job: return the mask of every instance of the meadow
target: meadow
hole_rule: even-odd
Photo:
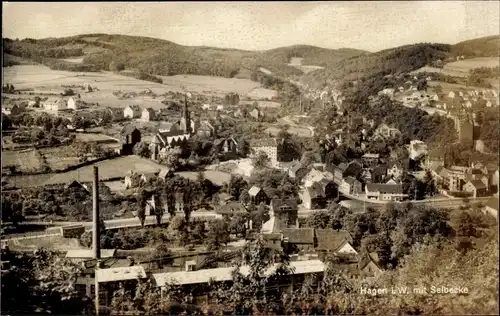
[[[427,66],[421,68],[412,72],[412,73],[427,72],[433,72],[440,73],[444,75],[455,77],[460,77],[465,78],[469,76],[469,72],[471,69],[483,67],[493,68],[500,65],[500,60],[496,57],[479,57],[477,58],[466,59],[445,64],[443,69]]]

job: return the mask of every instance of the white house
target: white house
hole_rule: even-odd
[[[81,100],[78,98],[73,96],[69,98],[67,102],[67,108],[70,109],[76,110],[80,108],[81,108]]]
[[[455,94],[453,91],[451,91],[448,93],[448,97],[451,98],[455,98],[456,95]]]
[[[137,118],[141,117],[141,108],[137,105],[131,105],[124,109],[124,117],[127,118],[134,119],[132,118]]]
[[[43,107],[47,110],[53,111],[57,111],[67,109],[67,102],[62,98],[50,98],[43,102]]]

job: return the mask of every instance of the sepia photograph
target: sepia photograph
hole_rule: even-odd
[[[499,315],[499,262],[500,12],[499,1],[354,1],[58,2],[2,1],[1,184],[1,315]]]

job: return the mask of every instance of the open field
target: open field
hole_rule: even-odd
[[[133,170],[138,173],[145,173],[158,172],[167,167],[151,160],[132,155],[130,156],[125,156],[98,162],[94,164],[85,166],[72,171],[56,174],[55,173],[25,176],[13,176],[8,178],[8,183],[20,188],[54,184],[68,183],[74,180],[85,182],[91,182],[93,179],[93,166],[99,167],[99,179],[125,178],[129,170]],[[206,178],[219,185],[230,180],[230,174],[222,172],[212,171],[207,171],[205,174]],[[178,175],[195,180],[197,176],[197,172],[179,172]]]
[[[454,62],[449,63],[444,65],[443,72],[458,72],[467,74],[471,69],[483,67],[487,67],[491,68],[495,67],[500,66],[500,62],[498,57],[477,57],[479,58],[466,59]]]
[[[258,107],[261,108],[280,108],[281,106],[281,104],[277,102],[269,101],[257,101],[245,100],[241,100],[238,105],[253,105],[254,102],[256,102]]]
[[[474,58],[457,61],[449,63],[444,65],[443,69],[426,66],[412,72],[412,73],[425,72],[431,72],[442,73],[440,74],[456,77],[468,77],[470,70],[475,68],[486,67],[492,68],[500,65],[498,57],[480,57]]]
[[[243,96],[261,85],[248,79],[225,78],[219,77],[186,75],[166,76],[162,77],[164,84],[140,80],[131,77],[123,76],[110,72],[75,72],[52,70],[46,66],[38,65],[21,65],[4,68],[4,75],[5,81],[11,83],[18,89],[34,89],[38,91],[58,92],[62,90],[62,85],[83,85],[88,84],[99,89],[91,93],[81,93],[82,100],[88,103],[97,103],[101,106],[119,107],[123,108],[136,104],[143,108],[148,107],[157,109],[165,107],[161,102],[163,98],[154,99],[148,96],[139,96],[135,98],[119,100],[113,93],[120,90],[124,93],[131,92],[139,92],[149,89],[155,94],[160,95],[172,91],[176,92],[189,91],[223,96],[231,91]],[[276,93],[272,90],[265,91],[254,91],[258,95],[265,93],[261,98],[270,97]],[[79,59],[71,59],[75,62]]]
[[[272,98],[276,98],[278,94],[276,90],[267,89],[265,88],[255,88],[247,93],[246,96],[247,97],[253,100],[260,100],[267,99],[271,100]]]
[[[46,148],[40,149],[41,154],[44,156],[46,162],[50,169],[54,171],[63,170],[69,167],[77,165],[80,163],[77,153],[72,146],[58,146],[60,147]]]
[[[95,166],[99,167],[99,179],[105,179],[121,177],[125,177],[129,170],[134,170],[135,172],[142,173],[157,172],[166,167],[148,159],[143,158],[136,156],[125,156],[114,159],[111,159],[103,161],[71,171],[55,175],[44,183],[47,184],[66,183],[74,180],[78,180],[86,182],[89,182],[93,180],[93,167]]]
[[[259,83],[246,79],[229,78],[205,76],[187,75],[176,75],[174,76],[159,76],[163,79],[163,83],[167,85],[179,87],[184,86],[187,91],[193,91],[201,93],[224,95],[231,92],[243,95],[260,86]]]
[[[469,86],[462,85],[460,84],[456,84],[439,81],[428,81],[428,92],[435,92],[435,91],[433,87],[439,86],[438,85],[442,87],[442,92],[443,94],[447,94],[451,91],[469,91],[477,89],[475,90],[481,91],[485,89],[485,88]]]
[[[75,140],[85,142],[94,142],[98,143],[111,142],[118,142],[118,140],[112,137],[103,134],[85,133],[74,133],[75,137]]]
[[[2,163],[3,167],[15,167],[17,172],[27,172],[25,173],[33,172],[37,172],[41,171],[44,164],[43,158],[40,153],[36,150],[29,150],[25,151],[2,151]]]

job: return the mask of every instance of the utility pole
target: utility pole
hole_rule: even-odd
[[[100,248],[100,233],[99,198],[98,187],[99,183],[98,174],[98,167],[94,165],[93,192],[93,251],[94,259],[96,262],[94,277],[95,283],[95,303],[96,315],[99,315],[99,306],[100,308],[99,299],[99,284],[97,274],[97,270],[99,270],[100,266],[101,249]]]

